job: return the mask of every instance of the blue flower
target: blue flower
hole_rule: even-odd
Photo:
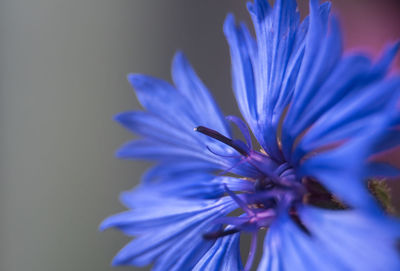
[[[273,8],[264,0],[256,0],[248,6],[255,27],[256,39],[252,37],[244,24],[236,25],[232,14],[227,17],[224,29],[230,47],[234,93],[245,122],[234,116],[224,117],[211,96],[181,52],[175,56],[172,69],[173,86],[164,81],[144,75],[129,75],[129,79],[145,111],[126,112],[116,116],[116,120],[140,137],[124,145],[117,153],[119,158],[152,160],[157,163],[143,177],[138,187],[121,195],[121,201],[129,210],[106,219],[101,225],[101,229],[114,227],[135,238],[117,254],[112,264],[142,266],[153,264],[153,270],[248,270],[257,265],[254,261],[261,231],[265,236],[259,270],[400,270],[400,260],[396,244],[400,237],[400,227],[398,221],[386,215],[367,188],[368,179],[374,176],[386,177],[398,174],[398,168],[370,159],[372,155],[381,153],[398,145],[400,138],[400,116],[399,112],[400,78],[386,75],[400,43],[389,46],[378,61],[374,61],[360,53],[343,53],[341,35],[336,16],[330,14],[330,2],[319,5],[317,0],[310,0],[310,15],[301,22],[295,0],[277,0]],[[247,259],[242,263],[240,248],[240,235],[248,235],[251,241]],[[243,135],[244,141],[234,138],[229,123],[236,125]],[[259,145],[253,144],[252,134]]]

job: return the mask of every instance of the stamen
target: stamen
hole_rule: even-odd
[[[279,176],[274,172],[279,165],[268,156],[258,152],[251,150],[243,141],[230,139],[216,131],[202,126],[198,126],[194,130],[217,140],[231,147],[240,153],[243,157],[242,161],[244,160],[248,162],[252,166],[261,173],[269,177],[274,183],[279,183]],[[245,134],[246,140],[251,140]],[[246,129],[243,126],[242,129]]]
[[[216,131],[205,127],[203,126],[198,126],[198,127],[194,129],[196,131],[213,138],[231,147],[237,151],[244,156],[248,156],[248,151],[245,150],[240,146],[233,140],[229,138],[228,138]]]
[[[251,165],[268,178],[275,183],[279,183],[280,181],[279,175],[278,175],[274,172],[279,165],[269,157],[259,152],[254,151],[250,151],[249,157],[248,161]]]

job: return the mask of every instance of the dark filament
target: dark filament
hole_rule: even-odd
[[[194,129],[196,131],[215,139],[231,147],[236,150],[241,154],[244,156],[248,156],[248,152],[247,151],[242,149],[241,147],[236,144],[235,144],[234,140],[231,139],[226,137],[218,132],[214,130],[207,128],[203,126],[198,126],[198,127]]]
[[[214,240],[219,238],[222,237],[229,235],[235,234],[235,233],[239,232],[239,229],[229,229],[229,230],[213,232],[211,232],[203,234],[203,238],[206,240]]]

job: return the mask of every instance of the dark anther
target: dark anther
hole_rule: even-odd
[[[290,211],[290,215],[291,219],[295,222],[300,229],[309,236],[311,236],[311,232],[308,229],[303,223],[298,215],[296,210],[295,208],[291,208]]]
[[[241,154],[245,156],[249,156],[248,155],[247,151],[242,149],[241,147],[236,144],[235,143],[232,139],[228,138],[216,131],[202,126],[198,126],[198,127],[194,129],[196,131],[213,138],[231,147],[236,150]]]
[[[237,229],[232,229],[224,231],[211,232],[203,234],[203,238],[206,240],[214,240],[224,236],[230,235],[239,232],[239,230]]]
[[[322,184],[315,180],[310,178],[304,178],[303,183],[307,190],[307,194],[303,197],[303,202],[308,204],[314,206],[324,209],[335,210],[340,210],[349,209],[349,207],[335,198]]]
[[[304,185],[309,193],[319,195],[329,196],[331,195],[329,192],[322,184],[315,180],[311,178],[304,178],[302,181]]]

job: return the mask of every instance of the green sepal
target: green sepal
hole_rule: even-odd
[[[392,203],[391,193],[391,189],[390,188],[385,180],[373,179],[372,179],[368,181],[368,189],[370,192],[378,202],[383,209],[388,213],[392,215],[396,213],[396,211]]]

